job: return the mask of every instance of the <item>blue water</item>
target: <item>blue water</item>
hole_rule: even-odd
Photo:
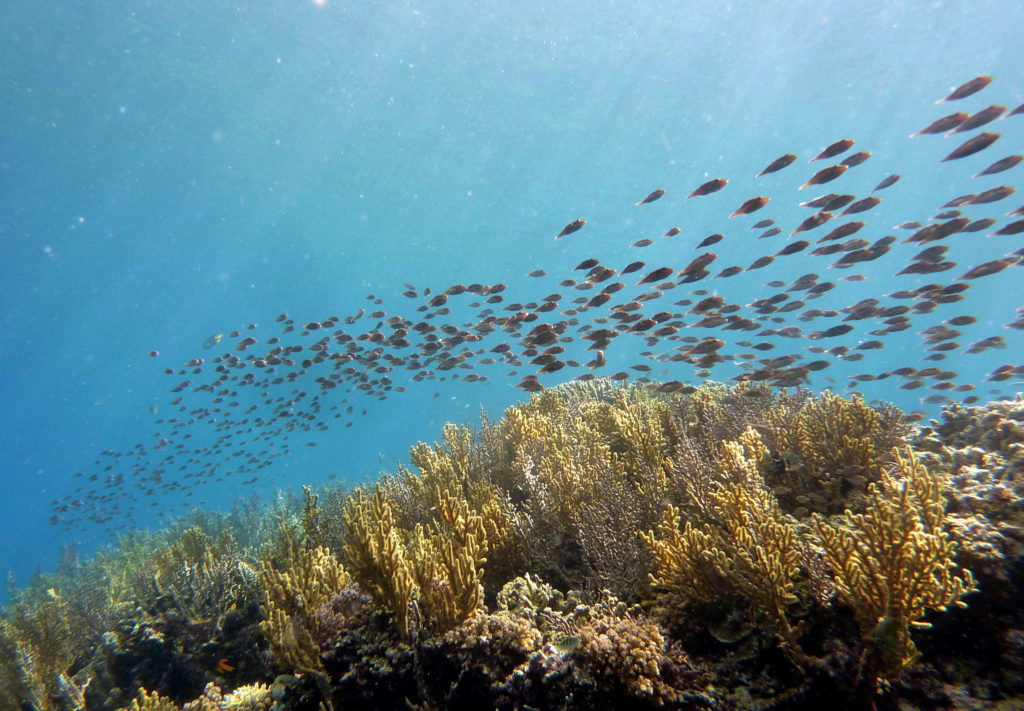
[[[726,233],[714,271],[780,250],[791,228],[810,213],[796,204],[830,189],[796,190],[819,166],[805,162],[832,141],[849,136],[874,157],[842,178],[840,191],[864,195],[890,172],[902,173],[862,235],[874,241],[899,222],[926,218],[955,196],[1018,180],[1014,171],[973,181],[970,177],[1000,157],[1024,150],[1024,115],[989,126],[1004,135],[998,145],[964,160],[939,163],[963,138],[906,137],[946,113],[1024,102],[1024,5],[1014,2],[609,2],[256,2],[8,2],[0,10],[0,237],[2,244],[0,359],[0,473],[3,477],[0,565],[22,581],[35,569],[53,567],[61,545],[75,542],[88,551],[111,537],[110,525],[47,526],[52,500],[82,497],[76,473],[105,475],[102,453],[152,445],[179,378],[160,372],[217,352],[201,348],[207,337],[256,324],[260,339],[276,334],[274,317],[285,311],[299,323],[376,308],[416,318],[402,281],[440,291],[454,283],[507,283],[509,299],[524,302],[561,289],[556,286],[586,256],[619,266],[635,259],[681,268],[698,253],[692,246],[712,232]],[[503,367],[485,371],[488,382],[415,382],[384,401],[353,396],[354,424],[299,437],[247,488],[229,478],[194,489],[189,501],[171,493],[123,504],[124,525],[155,525],[195,504],[224,509],[234,497],[327,480],[362,482],[403,460],[411,442],[436,439],[444,421],[475,421],[482,407],[494,415],[525,396]],[[960,342],[1003,334],[1011,349],[951,357],[937,366],[958,370],[983,399],[1015,389],[981,382],[986,371],[1013,358],[1021,333],[1002,329],[1023,301],[1019,269],[976,281],[967,301],[922,318],[863,361],[825,370],[814,384],[844,389],[844,375],[922,364],[919,329],[963,312],[980,317]],[[833,308],[930,282],[948,283],[968,267],[1020,247],[1019,238],[977,234],[945,241],[961,269],[932,277],[892,277],[917,248],[906,244],[883,259],[838,274],[825,261],[796,255],[736,279],[695,283],[744,303],[775,292],[762,283],[815,271],[825,280],[860,271],[868,280],[845,283],[808,307]],[[981,73],[997,77],[987,90],[955,105],[932,105],[953,87]],[[902,391],[889,379],[863,388],[865,395],[920,409],[922,391]],[[730,221],[724,217],[749,196],[771,195],[770,210]],[[758,243],[748,227],[762,217],[774,217],[787,233]],[[700,200],[683,199],[698,184],[721,175],[729,188]],[[787,151],[802,158],[788,169],[755,181],[755,173]],[[609,353],[609,374],[639,360],[627,349]],[[969,214],[998,216],[1020,205],[1020,195]],[[586,230],[558,241],[551,239],[567,222],[586,217]],[[699,382],[688,366],[651,375]],[[639,209],[632,204],[660,186],[667,197]],[[802,351],[811,342],[799,341],[768,355]],[[644,236],[656,240],[647,250],[627,246]],[[673,224],[684,230],[675,239],[658,238]],[[548,271],[545,280],[524,277],[534,268]]]

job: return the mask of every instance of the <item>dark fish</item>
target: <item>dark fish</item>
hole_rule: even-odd
[[[881,202],[880,198],[873,196],[869,196],[853,203],[842,212],[839,216],[864,212],[873,208]]]
[[[667,267],[658,268],[652,271],[636,284],[643,284],[663,280],[674,272],[674,268],[665,266]]]
[[[814,340],[839,336],[848,333],[854,329],[853,325],[846,324],[839,324],[841,325],[834,326],[824,331],[811,333],[808,337]]]
[[[810,245],[809,241],[801,240],[787,245],[783,249],[776,253],[775,257],[781,256],[785,256],[796,253],[805,249]]]
[[[648,246],[652,244],[654,241],[648,238],[643,239],[639,240],[631,245],[632,247],[636,247],[640,248]]]
[[[759,234],[758,239],[762,239],[771,237],[782,233],[782,228],[776,226],[769,229],[765,231],[760,235]]]
[[[725,269],[720,272],[713,278],[727,278],[735,275],[740,273],[745,270],[741,267],[737,266],[733,266]]]
[[[945,211],[934,216],[932,219],[939,220],[947,220],[962,216],[962,211],[954,209],[952,210]]]
[[[1007,106],[1002,106],[992,105],[972,115],[947,135],[951,135],[962,132],[974,129],[991,122],[997,118],[1006,111]]]
[[[695,248],[701,248],[712,245],[724,239],[723,235],[717,233],[707,237],[698,244]]]
[[[575,267],[574,270],[582,270],[589,269],[597,265],[600,262],[595,258],[590,258],[585,260]]]
[[[1006,185],[995,187],[980,193],[968,203],[974,205],[994,202],[1005,198],[1011,195],[1015,192],[1015,188]]]
[[[765,169],[758,173],[756,177],[761,177],[764,175],[779,171],[793,163],[798,157],[794,154],[786,154],[771,162]]]
[[[698,256],[686,267],[680,271],[679,275],[680,277],[695,273],[703,270],[717,258],[717,254],[708,252]]]
[[[791,237],[799,233],[815,229],[833,218],[833,214],[825,211],[820,211],[804,220],[791,234]]]
[[[824,206],[823,210],[834,212],[852,203],[855,199],[854,195],[845,194],[843,195],[837,195]]]
[[[829,182],[837,178],[847,170],[847,166],[841,164],[837,164],[825,168],[819,171],[800,187],[801,190],[811,186]]]
[[[159,356],[159,351],[153,350],[148,353],[148,357],[155,357]]]
[[[946,320],[945,323],[954,326],[958,326],[969,325],[977,322],[977,318],[970,315],[962,315]]]
[[[728,181],[723,178],[717,178],[702,184],[686,197],[687,199],[695,197],[708,195],[718,191],[727,185]]]
[[[774,224],[774,220],[769,218],[760,221],[751,226],[751,229],[762,229],[770,227]]]
[[[681,228],[677,226],[671,228],[664,233],[661,237],[671,237],[677,235],[681,232]]]
[[[989,166],[984,170],[972,177],[977,177],[999,173],[1012,168],[1019,164],[1024,159],[1024,155],[1011,155],[997,161]]]
[[[1024,114],[1024,104],[1022,104],[1017,107],[1002,117],[1004,119],[1017,115]]]
[[[569,235],[581,229],[586,224],[586,220],[582,219],[578,219],[567,224],[555,238],[556,239]]]
[[[921,135],[930,134],[942,133],[955,128],[969,118],[969,114],[962,112],[958,112],[941,118],[935,121],[925,128],[918,131],[910,135],[910,139]]]
[[[625,275],[634,272],[642,268],[646,264],[641,261],[634,261],[622,269],[619,273]]]
[[[1008,224],[993,234],[997,236],[1018,234],[1024,232],[1024,220],[1019,220]]]
[[[948,95],[944,98],[937,101],[936,104],[941,104],[950,101],[962,99],[974,94],[986,87],[993,79],[993,76],[982,75],[972,79],[956,88]]]
[[[922,223],[914,221],[915,222],[906,222],[901,224],[894,227],[894,229],[918,229],[922,227]]]
[[[532,277],[541,277],[546,276],[546,272],[542,269],[538,269],[531,272],[525,276]]]
[[[764,207],[770,200],[770,198],[766,196],[758,196],[745,201],[742,205],[729,215],[730,218],[741,215],[750,214]]]
[[[923,261],[936,262],[940,261],[948,250],[948,246],[943,246],[937,245],[923,250],[911,258],[913,261]]]
[[[1016,260],[1006,259],[997,259],[979,265],[957,278],[963,280],[979,278],[997,273],[1017,262]]]
[[[849,168],[851,168],[861,164],[870,158],[872,154],[871,152],[863,152],[863,151],[851,155],[845,159],[841,161],[841,164],[845,165]]]
[[[762,268],[769,265],[774,261],[775,257],[770,255],[766,255],[761,257],[757,259],[748,267],[746,271]]]
[[[976,232],[981,231],[995,224],[997,220],[990,218],[981,218],[983,219],[975,220],[970,223],[961,230],[963,232]]]
[[[976,196],[976,194],[966,194],[953,199],[942,205],[943,208],[954,207],[958,207],[969,204]]]
[[[842,139],[826,147],[820,154],[808,161],[812,162],[833,157],[846,151],[854,145],[855,141],[852,139]]]
[[[835,228],[823,237],[818,240],[818,243],[841,239],[851,235],[857,232],[865,226],[865,223],[861,221],[852,221],[839,226]]]
[[[659,199],[665,194],[665,190],[661,189],[657,189],[649,194],[642,200],[634,204],[641,205],[650,203]]]
[[[889,187],[894,184],[902,177],[898,174],[892,174],[881,181],[872,191],[873,192],[881,190]]]
[[[968,140],[943,159],[943,162],[970,156],[988,147],[1001,137],[999,133],[984,132]]]
[[[820,208],[824,208],[840,196],[834,193],[829,193],[805,202],[799,203],[799,206],[803,207]]]

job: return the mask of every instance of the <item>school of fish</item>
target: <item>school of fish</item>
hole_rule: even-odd
[[[964,310],[974,281],[1024,266],[1024,251],[1012,239],[1024,231],[1024,206],[1005,208],[1016,188],[1002,184],[941,201],[930,215],[892,227],[894,233],[870,239],[859,235],[891,228],[866,222],[901,175],[889,172],[866,197],[832,191],[799,204],[810,212],[800,223],[785,228],[769,217],[752,223],[757,235],[732,252],[701,251],[727,239],[722,233],[689,236],[697,254],[685,264],[667,265],[627,259],[623,265],[607,265],[592,257],[582,259],[571,273],[552,278],[541,268],[525,276],[554,281],[552,293],[538,300],[518,300],[507,284],[454,284],[441,289],[404,284],[402,308],[386,311],[383,299],[371,294],[355,312],[311,322],[278,315],[272,335],[258,337],[257,325],[210,337],[202,346],[209,354],[163,370],[172,381],[171,415],[159,417],[153,439],[124,451],[103,451],[69,494],[51,501],[50,523],[68,528],[90,524],[117,530],[133,527],[139,506],[163,507],[177,493],[182,509],[195,505],[194,494],[203,483],[228,479],[244,487],[258,483],[261,471],[292,450],[292,441],[315,447],[317,433],[356,423],[366,397],[383,400],[425,381],[484,381],[498,373],[529,393],[568,380],[603,378],[644,382],[659,392],[691,392],[725,362],[733,369],[725,380],[788,388],[807,385],[815,374],[837,363],[864,361],[863,372],[847,376],[848,391],[868,382],[892,379],[893,388],[930,391],[920,403],[977,402],[977,375],[966,378],[940,364],[950,356],[1008,348],[1007,339],[1024,330],[1024,305],[996,331],[963,344],[963,329],[979,322]],[[1001,145],[992,123],[1024,115],[1024,108],[995,104],[974,113],[956,112],[935,120],[910,137],[940,135],[956,144],[941,161],[955,161]],[[836,308],[816,308],[810,303],[844,283],[866,281],[868,273],[851,273],[897,248],[908,251],[898,275],[927,275],[929,283],[868,298]],[[765,293],[726,296],[728,279],[800,253],[822,261],[820,271],[844,274],[830,279],[815,273],[764,283]],[[844,174],[870,161],[871,151],[854,151],[855,139],[843,138],[822,149],[810,162],[829,161],[801,184],[800,189],[841,182]],[[935,311],[949,317],[918,332],[920,349],[898,356],[908,365],[868,367],[870,353],[884,348],[888,336],[914,328],[913,320]],[[1024,364],[1008,362],[984,374],[997,396],[1019,389]],[[984,259],[964,266],[947,258],[950,240],[971,239]],[[728,223],[769,208],[770,196],[738,198]],[[937,104],[960,101],[988,87],[993,78],[982,75],[957,87]],[[555,236],[586,250],[587,219],[571,219]],[[1024,154],[997,155],[988,167],[966,180],[1001,174],[1021,164]],[[789,152],[768,161],[756,178],[792,169],[799,156]],[[705,181],[685,196],[695,200],[724,190],[730,180],[720,177]],[[751,258],[748,245],[788,232],[788,243]],[[633,353],[638,344],[640,361],[613,369],[617,349]],[[668,194],[660,187],[649,192],[630,209],[644,209]],[[1013,275],[1007,294],[1021,304],[1024,281]],[[678,238],[682,227],[669,227],[660,237]],[[740,264],[724,264],[741,251],[748,256]],[[647,237],[630,245],[639,250],[655,242]]]

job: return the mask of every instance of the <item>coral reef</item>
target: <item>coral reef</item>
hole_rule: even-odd
[[[828,699],[844,698],[848,708],[963,708],[1024,699],[1017,661],[1024,659],[1024,490],[1024,405],[1021,400],[947,408],[941,421],[912,428],[896,410],[829,393],[785,392],[754,383],[671,392],[597,379],[546,389],[492,421],[444,427],[440,443],[413,445],[409,465],[353,492],[335,487],[277,496],[267,507],[246,501],[228,515],[195,513],[160,532],[130,534],[85,562],[69,553],[56,572],[32,579],[0,616],[0,711],[315,711],[348,708],[496,709],[751,708],[816,709]]]

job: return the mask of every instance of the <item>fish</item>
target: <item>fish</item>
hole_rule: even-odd
[[[653,270],[637,283],[638,285],[662,280],[674,273],[675,269],[672,267],[665,266],[667,267],[660,267],[654,270]]]
[[[531,277],[542,277],[547,275],[546,271],[542,269],[537,269],[527,274],[526,276]]]
[[[1001,134],[995,133],[985,132],[973,137],[961,145],[942,160],[942,162],[963,158],[974,154],[983,150],[991,145],[1000,138]]]
[[[728,216],[731,218],[741,215],[749,214],[761,209],[770,201],[770,197],[764,196],[757,196],[746,201]]]
[[[1018,165],[1024,159],[1024,155],[1010,155],[995,162],[979,173],[973,176],[974,178],[999,173],[1008,170]]]
[[[758,222],[751,226],[751,229],[763,229],[774,225],[774,219],[765,219]]]
[[[727,278],[743,272],[745,270],[741,267],[737,266],[733,266],[725,269],[718,273],[714,278]]]
[[[708,195],[718,191],[725,187],[728,183],[728,180],[721,178],[717,178],[706,182],[701,185],[688,195],[687,199],[695,197]]]
[[[800,240],[789,244],[773,256],[785,256],[796,253],[805,249],[810,245],[810,242],[804,240]]]
[[[701,248],[712,245],[724,239],[723,235],[717,233],[708,236],[698,244],[695,248]]]
[[[681,228],[677,226],[671,228],[664,233],[661,237],[671,237],[677,235],[681,232]]]
[[[947,134],[947,137],[962,132],[972,130],[988,123],[996,119],[1007,110],[1007,106],[992,105],[974,114],[968,118],[958,126]]]
[[[911,138],[917,137],[922,135],[931,134],[943,133],[955,128],[961,124],[969,118],[969,114],[962,112],[959,112],[942,117],[933,122],[926,127],[908,136]]]
[[[846,166],[849,168],[854,167],[863,163],[871,157],[872,153],[863,151],[851,155],[841,161],[841,164]]]
[[[992,188],[976,195],[968,204],[975,205],[989,203],[1004,199],[1013,194],[1016,190],[1011,186],[1004,185]]]
[[[755,176],[759,178],[765,175],[779,171],[790,165],[797,159],[797,155],[793,154],[784,154],[773,161]]]
[[[940,104],[951,101],[963,99],[974,94],[988,86],[993,81],[993,77],[989,75],[981,75],[966,82],[955,89],[945,97],[935,102],[936,104]]]
[[[891,174],[881,181],[871,192],[874,192],[882,190],[891,186],[900,180],[901,176],[898,174]]]
[[[640,201],[634,204],[639,206],[653,202],[659,199],[664,196],[666,191],[663,189],[656,189]]]
[[[811,186],[829,182],[839,177],[847,170],[847,166],[840,164],[836,164],[820,170],[799,188],[801,190]]]
[[[629,264],[620,271],[620,274],[628,274],[637,271],[645,266],[645,263],[640,261],[634,261]]]
[[[1001,236],[1019,234],[1024,232],[1024,220],[1020,220],[1013,222],[1006,225],[996,232],[992,233],[993,236]]]
[[[574,271],[579,270],[585,270],[590,269],[598,264],[600,262],[595,258],[588,258],[578,264],[574,269]]]
[[[763,233],[758,236],[758,239],[763,239],[771,237],[782,233],[783,229],[777,226],[764,231]]]
[[[812,230],[824,224],[833,218],[833,214],[822,210],[807,218],[795,229],[791,233],[791,237],[802,232]]]
[[[995,274],[1016,263],[1015,259],[996,259],[978,265],[956,279],[965,280],[974,279]]]
[[[842,216],[864,212],[877,206],[881,201],[881,199],[875,196],[869,196],[851,204],[839,215]]]
[[[846,151],[854,145],[855,141],[852,139],[841,139],[828,146],[815,157],[810,159],[808,162],[813,162],[833,157]]]
[[[565,226],[560,233],[556,235],[555,240],[578,231],[584,227],[587,221],[583,219],[576,219]]]

